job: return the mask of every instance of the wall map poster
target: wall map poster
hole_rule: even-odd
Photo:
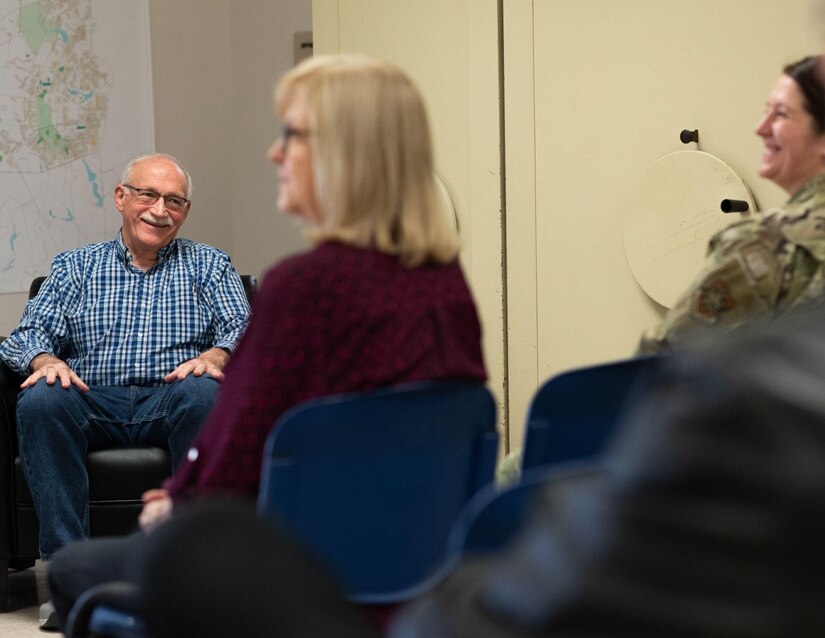
[[[130,157],[154,149],[154,136],[148,0],[0,0],[0,293],[27,291],[32,277],[48,273],[50,261],[58,252],[115,237],[121,219],[113,204],[113,189]]]

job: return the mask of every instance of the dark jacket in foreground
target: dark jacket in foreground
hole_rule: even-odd
[[[508,550],[493,559],[463,564],[437,592],[405,614],[392,638],[561,637],[751,638],[825,636],[825,354],[825,308],[819,305],[770,324],[757,324],[694,347],[667,360],[662,372],[647,380],[597,480],[548,489],[525,531]]]

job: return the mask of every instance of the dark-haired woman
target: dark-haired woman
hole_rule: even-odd
[[[758,175],[774,182],[791,196],[785,205],[762,216],[754,216],[729,226],[711,239],[706,265],[694,283],[665,316],[660,324],[643,335],[639,348],[640,353],[667,351],[687,337],[704,330],[727,330],[758,316],[775,317],[796,306],[821,297],[825,291],[825,90],[819,76],[820,56],[811,56],[787,66],[777,80],[767,99],[765,114],[755,132],[765,142]]]

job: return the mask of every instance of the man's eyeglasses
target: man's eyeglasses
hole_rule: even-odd
[[[122,184],[122,186],[129,189],[134,192],[139,203],[146,205],[154,205],[162,196],[165,208],[174,212],[180,212],[184,211],[187,204],[189,204],[190,200],[180,196],[168,194],[162,195],[152,190],[139,188],[126,184]]]
[[[303,139],[308,137],[310,134],[310,130],[296,128],[289,125],[283,125],[279,138],[280,139],[283,150],[286,150],[290,139],[294,137]]]

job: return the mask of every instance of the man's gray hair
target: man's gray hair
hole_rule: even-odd
[[[177,159],[170,155],[163,153],[146,153],[138,156],[132,159],[125,168],[121,178],[121,183],[126,184],[130,183],[133,170],[139,164],[145,161],[153,159],[166,159],[174,163],[179,169],[185,177],[187,184],[187,190],[186,197],[191,200],[193,189],[191,176],[188,171]]]

